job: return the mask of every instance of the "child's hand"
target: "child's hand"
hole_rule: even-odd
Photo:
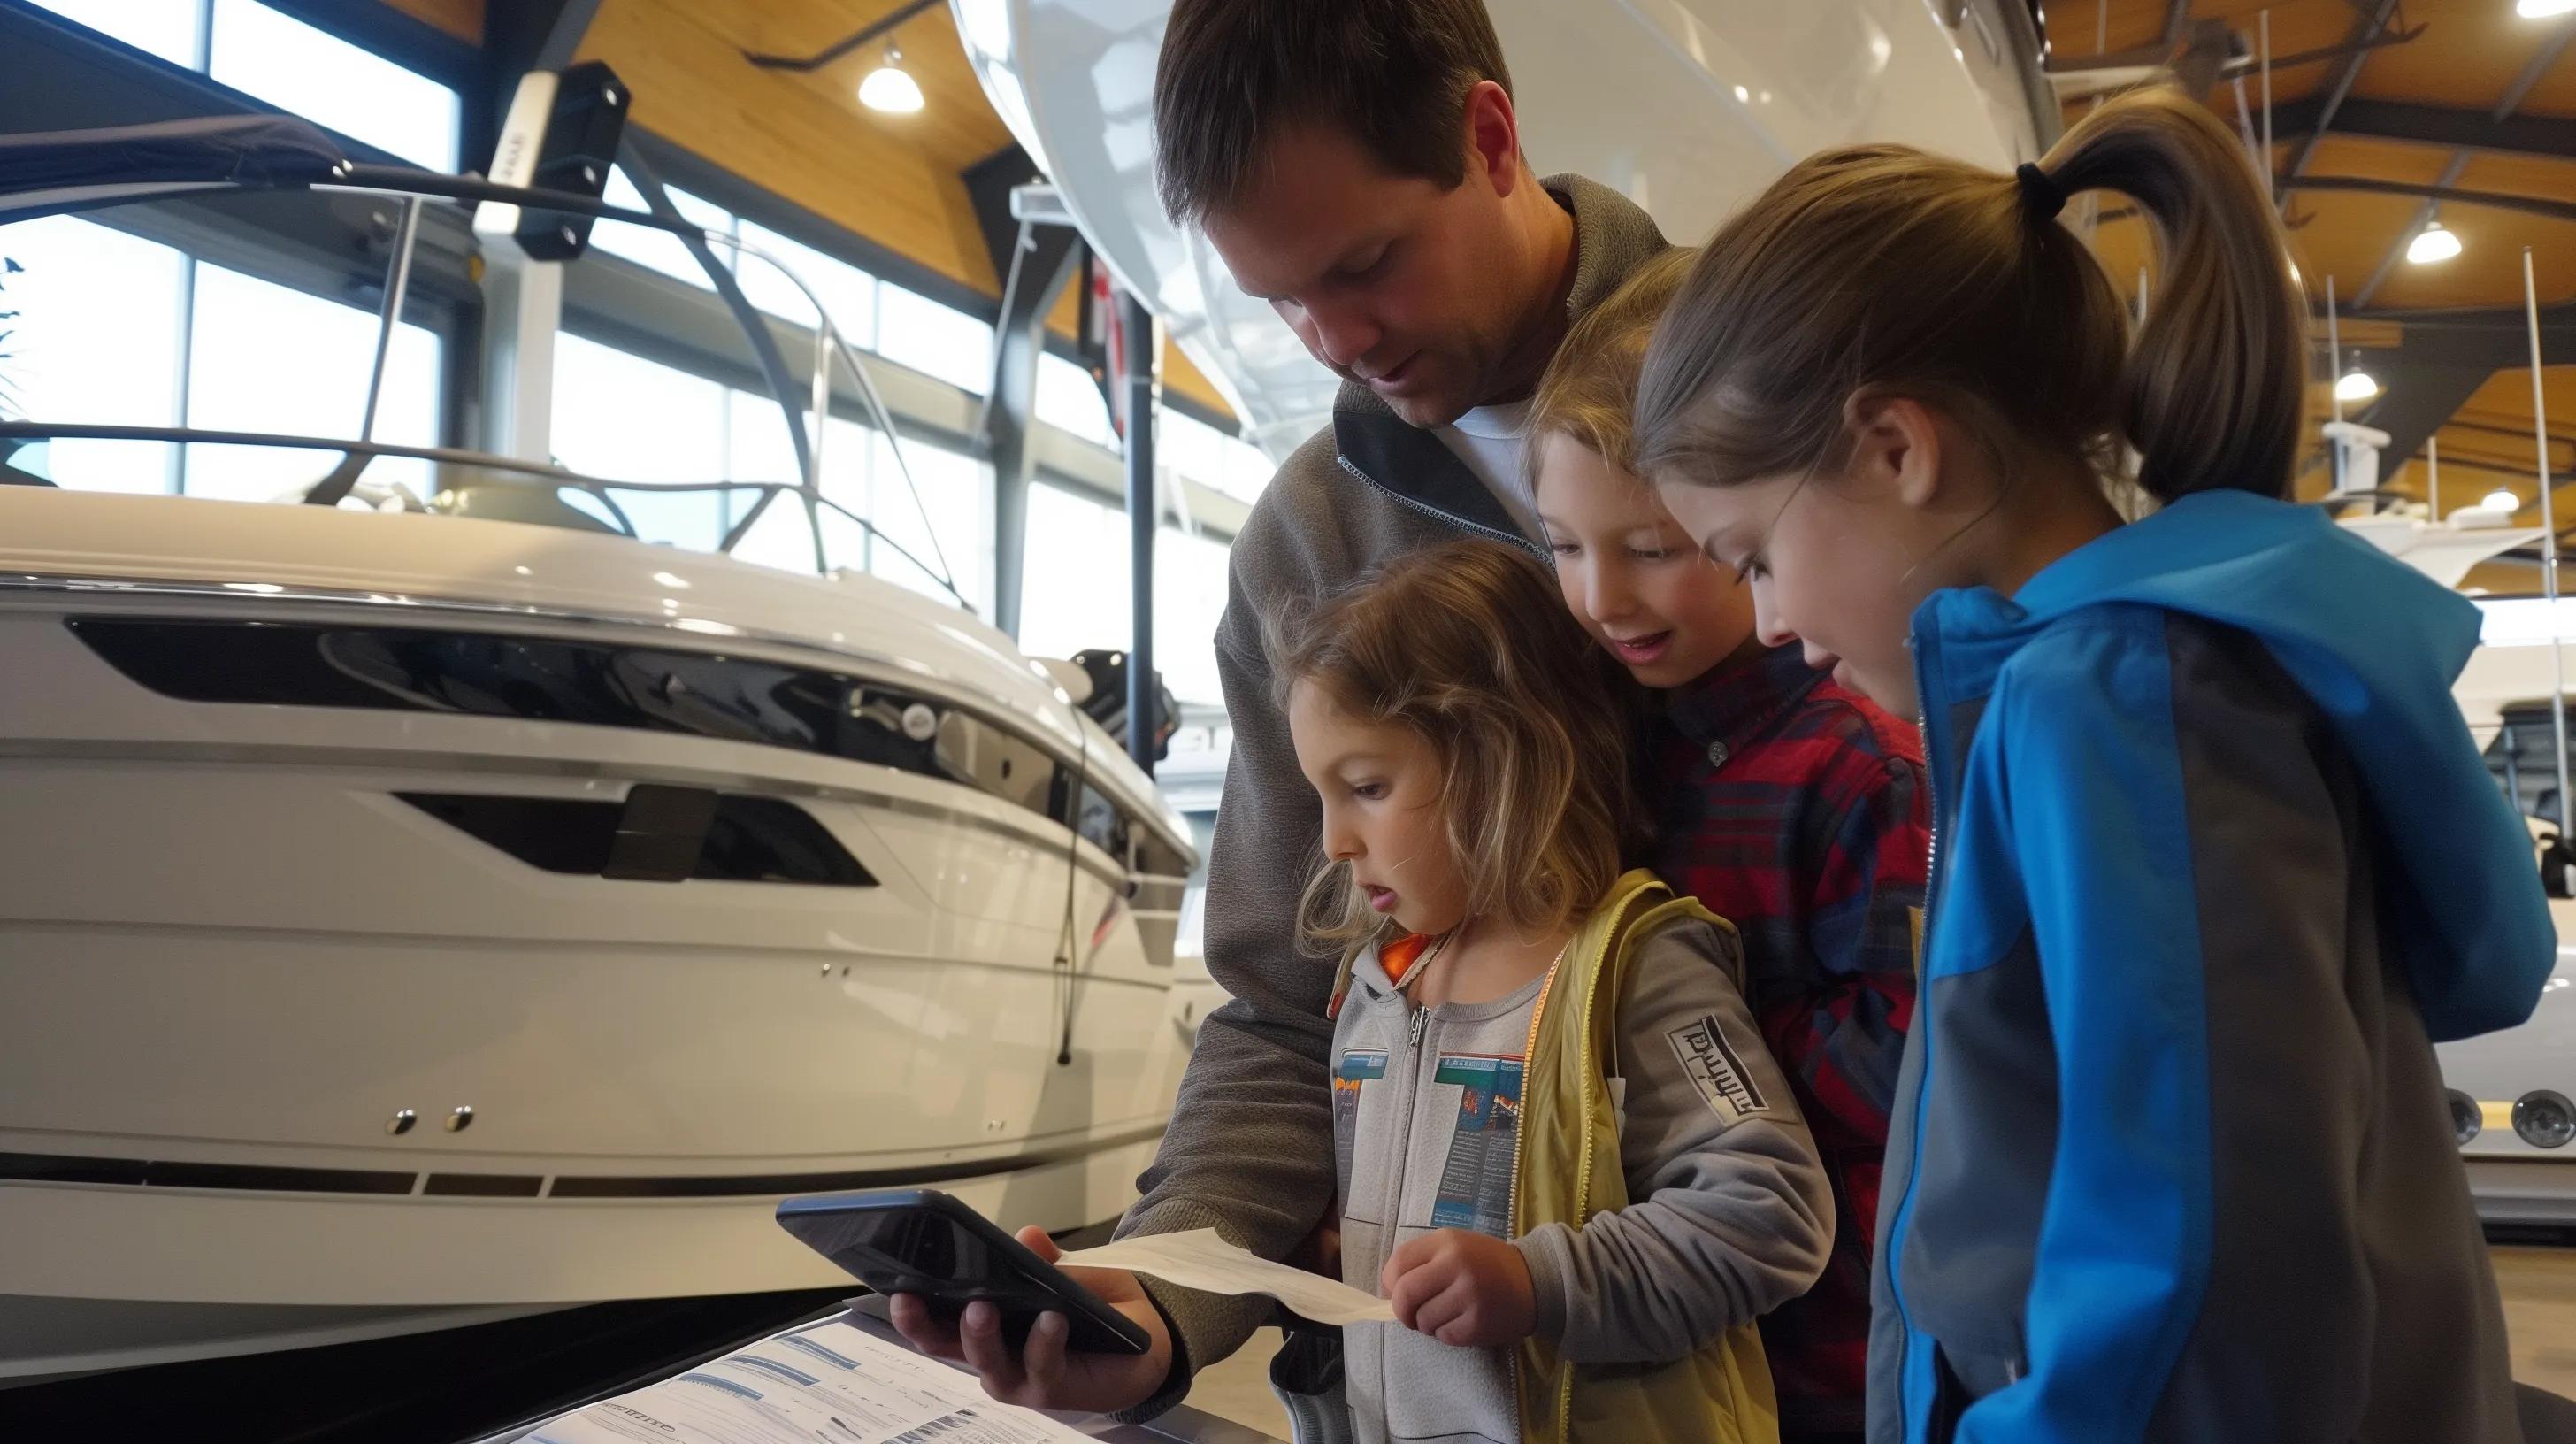
[[[1397,1248],[1381,1271],[1381,1288],[1402,1325],[1454,1346],[1492,1348],[1509,1346],[1530,1335],[1535,1325],[1534,1290],[1527,1263],[1511,1244],[1466,1230],[1445,1229],[1415,1238]]]

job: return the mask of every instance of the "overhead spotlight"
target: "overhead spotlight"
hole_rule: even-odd
[[[2518,495],[2508,488],[2499,488],[2482,498],[2481,505],[2484,509],[2509,513],[2520,510],[2521,504]]]
[[[2406,253],[2408,261],[2415,264],[2436,264],[2458,256],[2463,248],[2457,235],[2447,230],[2437,221],[2432,221],[2412,239]],[[2576,0],[2566,0],[2572,8],[2576,8]]]
[[[2357,369],[2346,373],[2337,382],[2335,393],[2337,399],[2347,402],[2367,401],[2379,393],[2380,388],[2377,382],[2366,372]]]
[[[2576,0],[2519,0],[2516,11],[2522,18],[2533,19],[2552,18],[2576,11]]]
[[[871,109],[890,114],[913,114],[924,109],[924,96],[917,82],[901,66],[901,54],[897,47],[889,42],[884,64],[864,77],[857,93],[860,101]]]

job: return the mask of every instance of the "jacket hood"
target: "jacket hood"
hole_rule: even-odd
[[[2353,760],[2384,843],[2382,881],[2393,893],[2391,913],[2427,1027],[2438,1042],[2510,1026],[2526,1019],[2555,961],[2556,941],[2527,825],[2496,787],[2450,692],[2479,638],[2481,617],[2474,604],[2339,527],[2319,509],[2231,490],[2196,493],[2078,548],[2041,571],[2009,599],[1987,588],[1936,593],[1915,614],[1916,631],[1939,636],[1945,656],[1994,671],[2024,641],[2059,618],[2098,604],[2145,604],[2253,633],[2327,717]]]

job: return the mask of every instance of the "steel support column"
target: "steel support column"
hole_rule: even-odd
[[[994,472],[995,532],[994,625],[1016,639],[1020,631],[1029,492],[1036,470],[1032,441],[1035,434],[1034,398],[1038,360],[1045,347],[1047,318],[1078,268],[1082,247],[1077,233],[1064,226],[1021,224],[1006,277],[1002,311],[996,327],[995,370],[984,410],[981,439]]]
[[[1154,375],[1156,333],[1153,315],[1138,299],[1122,291],[1118,297],[1124,342],[1122,383],[1126,399],[1127,508],[1131,547],[1132,633],[1127,666],[1127,739],[1131,756],[1150,778],[1155,770],[1158,691],[1153,642],[1154,549],[1158,519],[1154,466],[1156,401]]]

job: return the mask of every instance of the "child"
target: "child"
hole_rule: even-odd
[[[2484,770],[2447,689],[2479,634],[2473,607],[2287,498],[2300,441],[2306,318],[2270,208],[2231,134],[2178,92],[2114,100],[2077,124],[2044,162],[2005,177],[1894,145],[1830,151],[1797,167],[1711,240],[1652,339],[1635,413],[1639,465],[1705,552],[1751,578],[1759,633],[1925,723],[1936,829],[1921,1020],[1911,1032],[1879,1226],[1869,1424],[1877,1441],[2519,1440],[2497,1294],[2450,1130],[2431,1044],[2521,1021],[2551,968],[2554,944],[2524,830]],[[2162,283],[2134,349],[2121,297],[2057,214],[2067,194],[2100,188],[2129,197],[2163,234]],[[2130,452],[2159,513],[2123,524],[2103,481]]]
[[[1639,1444],[1773,1440],[1777,1424],[1754,1318],[1811,1285],[1830,1245],[1831,1203],[1807,1131],[1739,996],[1740,956],[1730,932],[1643,872],[1617,872],[1629,815],[1620,723],[1603,662],[1559,611],[1547,573],[1512,547],[1462,540],[1409,559],[1320,608],[1273,649],[1299,767],[1321,796],[1325,863],[1308,890],[1303,932],[1342,956],[1332,1047],[1342,1276],[1393,1301],[1397,1323],[1351,1325],[1344,1338],[1351,1421],[1360,1440],[1618,1441]]]
[[[1655,872],[1733,923],[1742,935],[1752,1010],[1812,1130],[1836,1197],[1835,1250],[1817,1287],[1761,1320],[1786,1436],[1795,1440],[1857,1439],[1862,1423],[1869,1316],[1869,1256],[1888,1120],[1916,990],[1911,918],[1921,903],[1928,841],[1918,732],[1806,664],[1798,649],[1756,641],[1751,594],[1734,572],[1710,562],[1635,473],[1629,421],[1648,337],[1691,265],[1691,253],[1677,251],[1643,268],[1571,329],[1538,387],[1530,410],[1528,458],[1538,510],[1567,608],[1656,700],[1637,760],[1656,823]]]

